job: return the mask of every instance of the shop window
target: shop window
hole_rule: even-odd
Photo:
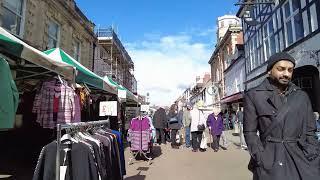
[[[23,5],[24,1],[22,0],[3,0],[2,7],[3,12],[2,13],[2,27],[3,27],[12,33],[19,36],[22,36],[23,16]]]
[[[80,62],[81,46],[81,45],[80,41],[76,40],[75,39],[73,45],[74,43],[74,56],[73,56],[75,59],[76,60],[79,62]]]
[[[54,48],[58,47],[59,41],[59,28],[60,28],[58,24],[52,21],[49,22],[48,33],[48,49]]]

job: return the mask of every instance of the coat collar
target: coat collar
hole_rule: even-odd
[[[276,90],[274,86],[270,83],[270,79],[268,78],[267,78],[254,90],[259,91],[274,91]],[[287,93],[288,91],[289,95],[292,91],[294,91],[301,89],[293,83],[291,82],[289,82]]]
[[[276,92],[276,87],[275,87],[270,83],[270,79],[268,78],[267,78],[254,90],[262,92],[265,94],[264,98],[266,102],[272,106],[273,108],[277,109],[279,108],[276,102],[276,97],[278,94],[278,92]],[[291,94],[292,92],[297,90],[299,89],[301,89],[291,82],[290,82],[288,86],[288,91],[287,89],[286,94],[287,96]]]

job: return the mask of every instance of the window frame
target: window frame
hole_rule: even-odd
[[[60,41],[60,29],[61,25],[55,21],[53,20],[49,20],[48,27],[48,34],[47,32],[48,37],[48,41],[47,46],[49,49],[54,48],[55,48],[59,47]],[[52,36],[49,31],[50,27],[50,25],[53,23],[57,25],[57,37]],[[54,47],[49,47],[49,43],[50,39],[51,38],[56,41],[56,46]]]
[[[81,62],[81,41],[77,39],[73,39],[73,49],[74,47],[73,57],[77,62]],[[75,50],[78,49],[78,51]]]
[[[281,8],[282,10],[283,15],[283,19],[284,23],[283,22],[284,27],[285,41],[285,47],[288,47],[304,37],[304,35],[298,39],[297,38],[295,23],[295,17],[298,15],[300,15],[302,20],[303,21],[302,12],[300,12],[301,8],[301,1],[298,2],[300,2],[300,6],[297,9],[293,11],[293,0],[287,0],[283,5]],[[290,24],[292,31],[292,41],[290,44],[288,41],[288,30],[287,23],[290,22]],[[288,3],[289,5],[289,13],[290,13],[288,17],[286,17],[285,8],[285,7]],[[302,24],[302,30],[304,31],[303,23]]]
[[[4,1],[6,1],[7,0],[3,0],[1,4],[1,8],[2,8],[12,13],[17,17],[17,15],[20,19],[20,24],[19,33],[12,32],[11,30],[4,27],[3,24],[3,17],[1,21],[2,21],[1,27],[2,27],[12,33],[16,35],[21,38],[23,38],[24,34],[25,15],[26,5],[26,0],[19,0],[21,3],[21,8],[20,6],[21,14],[19,14],[13,10],[6,6],[5,5]]]

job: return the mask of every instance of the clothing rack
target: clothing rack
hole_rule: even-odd
[[[110,120],[109,119],[107,120],[94,121],[88,122],[71,123],[63,124],[57,124],[57,142],[56,159],[56,180],[60,180],[60,156],[61,138],[61,131],[65,129],[75,129],[81,127],[95,126],[99,126],[107,124],[109,124]]]

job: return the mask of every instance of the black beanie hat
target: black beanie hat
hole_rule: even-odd
[[[268,59],[267,72],[271,70],[273,68],[274,64],[275,64],[279,61],[284,60],[292,62],[294,65],[295,67],[295,60],[291,55],[286,52],[280,52],[278,53],[277,53],[273,55]]]

